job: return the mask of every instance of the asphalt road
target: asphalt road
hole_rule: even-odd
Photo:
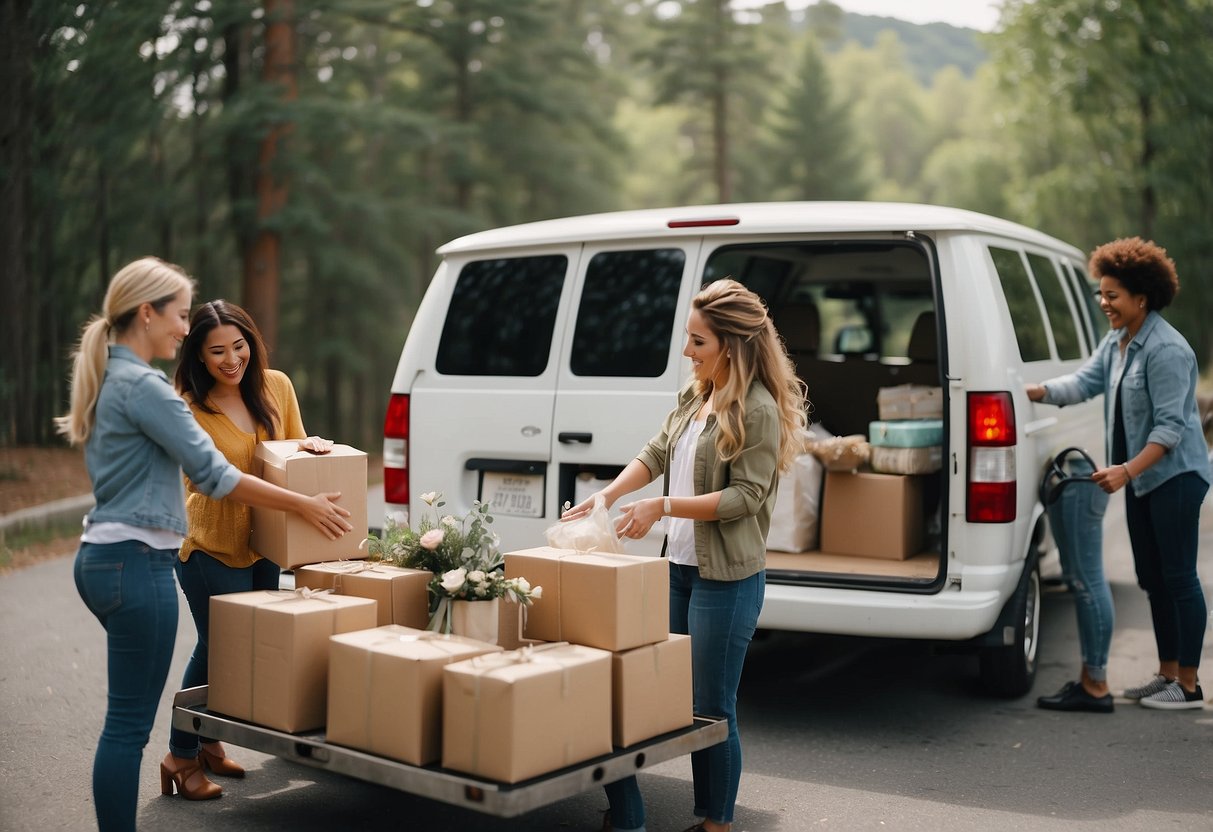
[[[1213,706],[1203,711],[1153,712],[1122,702],[1114,715],[1060,714],[1035,709],[1034,696],[1053,691],[1076,672],[1078,656],[1071,598],[1055,591],[1045,596],[1041,666],[1033,695],[1010,701],[987,699],[977,692],[975,658],[934,654],[925,644],[772,634],[753,645],[739,699],[746,760],[735,825],[738,831],[825,830],[1213,830]],[[0,579],[0,830],[86,830],[94,827],[90,791],[91,760],[104,709],[105,661],[103,631],[77,598],[68,556]],[[598,830],[605,800],[599,791],[587,793],[511,821],[499,820],[237,748],[231,754],[251,770],[246,781],[221,781],[227,790],[221,799],[197,804],[159,795],[157,765],[166,749],[171,694],[192,644],[193,629],[182,599],[178,644],[169,686],[143,764],[138,816],[141,829],[336,832],[344,830]],[[1120,513],[1109,515],[1106,556],[1119,616],[1109,672],[1113,687],[1136,683],[1152,672],[1155,659],[1147,605],[1135,585]],[[689,762],[684,758],[647,769],[641,778],[653,832],[685,829],[691,822]],[[1202,526],[1202,570],[1207,595],[1213,596],[1213,503],[1209,501]],[[1213,637],[1207,637],[1204,661],[1213,667]]]

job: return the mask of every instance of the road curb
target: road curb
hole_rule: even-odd
[[[85,515],[94,504],[94,499],[91,493],[54,501],[20,510],[0,516],[0,539],[10,535],[46,529],[74,521],[79,524]]]

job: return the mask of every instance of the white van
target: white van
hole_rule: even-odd
[[[1102,416],[1098,400],[1062,409],[1031,404],[1023,386],[1073,370],[1094,349],[1107,325],[1094,302],[1080,250],[1027,227],[967,211],[913,204],[811,202],[701,206],[611,213],[532,223],[467,235],[438,249],[442,259],[415,318],[397,368],[385,425],[385,494],[388,514],[421,510],[420,493],[439,490],[456,515],[477,499],[491,500],[496,529],[506,550],[540,545],[564,502],[575,501],[621,470],[656,431],[690,372],[681,354],[690,299],[707,282],[731,275],[763,297],[809,391],[815,421],[836,435],[867,434],[881,388],[911,383],[941,387],[943,400],[943,464],[940,473],[922,476],[924,545],[908,559],[770,553],[761,628],[948,641],[980,650],[982,682],[993,694],[1020,695],[1030,688],[1035,671],[1040,602],[1039,561],[1052,546],[1037,487],[1047,461],[1064,447],[1079,446],[1102,457]],[[661,529],[628,546],[636,554],[660,554]],[[880,524],[889,513],[874,503],[857,522]],[[645,494],[660,495],[660,477]]]

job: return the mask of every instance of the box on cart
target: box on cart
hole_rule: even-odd
[[[571,550],[539,547],[505,554],[506,577],[525,576],[532,585],[543,585],[543,595],[527,610],[525,637],[551,642],[565,641],[612,651],[618,651],[666,640],[669,634],[669,566],[665,559],[617,554],[579,553]]]
[[[563,643],[528,647],[515,651],[488,654],[444,667],[443,706],[442,766],[454,770],[511,784],[611,752],[611,653],[586,646]]]
[[[306,587],[315,590],[331,589],[338,594],[375,599],[377,603],[378,625],[396,624],[425,630],[429,620],[429,584],[434,575],[430,571],[398,567],[387,563],[358,560],[305,565],[294,570],[295,588]]]
[[[376,627],[376,601],[303,589],[294,591],[258,591],[212,596],[210,602],[209,669],[208,710],[289,732],[308,731],[325,725],[330,635]]]
[[[693,721],[692,668],[691,640],[688,635],[671,634],[666,641],[612,654],[612,740],[615,746],[625,747],[655,736],[692,725]]]
[[[418,766],[439,761],[442,755],[442,729],[443,668],[450,663],[501,650],[496,646],[466,638],[394,625],[331,636],[326,740]]]
[[[361,557],[359,546],[367,536],[367,459],[365,453],[347,445],[335,444],[330,453],[318,454],[299,450],[296,440],[263,441],[255,447],[254,472],[266,481],[295,492],[310,495],[340,491],[339,504],[352,513],[347,519],[354,529],[333,541],[295,513],[257,507],[252,508],[252,549],[286,570],[301,565]]]

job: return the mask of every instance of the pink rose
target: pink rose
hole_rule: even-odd
[[[422,548],[431,551],[435,551],[441,543],[444,537],[444,532],[440,529],[431,529],[423,534],[420,539],[419,544]]]

